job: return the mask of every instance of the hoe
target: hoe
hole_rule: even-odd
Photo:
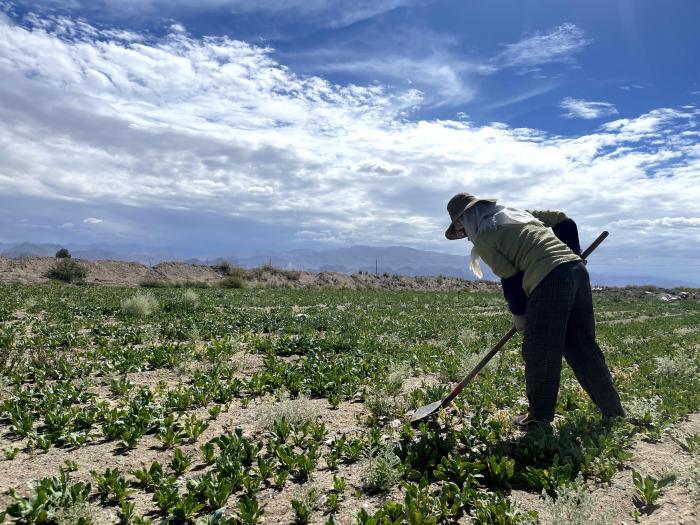
[[[467,376],[443,399],[418,408],[410,416],[410,423],[414,424],[435,414],[442,408],[447,407],[462,391],[482,369],[499,351],[510,339],[516,332],[516,328],[512,326],[509,331],[503,335],[491,350],[487,353]],[[588,256],[602,243],[609,234],[607,231],[603,231],[589,247],[581,254],[581,258],[585,261]]]

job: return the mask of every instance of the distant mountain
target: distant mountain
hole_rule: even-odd
[[[313,271],[331,271],[345,273],[355,273],[361,271],[371,273],[385,273],[407,275],[443,275],[474,279],[468,268],[468,257],[397,246],[388,247],[353,246],[352,247],[323,250],[294,250],[283,253],[237,255],[237,264],[246,267],[254,267],[269,263],[277,267]],[[486,266],[482,264],[486,278],[494,278]]]
[[[51,257],[55,256],[56,252],[62,248],[62,245],[23,242],[18,244],[8,246],[0,252],[1,256],[9,258],[30,257]]]

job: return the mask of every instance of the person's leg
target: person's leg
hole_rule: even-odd
[[[526,314],[526,327],[523,344],[523,356],[525,364],[526,392],[529,403],[529,415],[536,420],[552,422],[560,383],[561,362],[565,344],[568,323],[576,292],[575,282],[571,274],[571,264],[565,264],[555,269],[538,285],[529,297]]]
[[[605,417],[619,416],[624,417],[624,411],[603,354],[596,341],[594,313],[592,301],[592,296],[588,273],[582,264],[576,271],[576,276],[580,282],[576,298],[568,325],[564,355],[581,385],[601,411]]]

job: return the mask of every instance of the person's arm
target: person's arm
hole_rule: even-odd
[[[481,257],[489,266],[496,275],[500,277],[504,296],[510,310],[515,315],[521,315],[525,313],[527,298],[522,287],[523,273],[518,270],[508,259],[495,248],[477,247],[477,251]]]
[[[510,277],[501,279],[503,294],[509,309],[513,315],[524,315],[527,307],[527,298],[522,285],[524,272],[518,272]]]
[[[546,226],[552,228],[567,219],[567,215],[563,212],[559,211],[545,210],[527,210],[527,211]]]
[[[577,255],[581,256],[581,250],[577,226],[573,219],[567,218],[552,228],[555,235],[573,251]]]

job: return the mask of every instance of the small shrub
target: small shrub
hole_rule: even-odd
[[[87,276],[87,269],[75,260],[68,258],[59,258],[46,275],[48,278],[69,283],[80,283],[84,281]]]
[[[588,525],[606,525],[612,521],[609,513],[601,513],[596,507],[594,497],[587,488],[586,484],[580,473],[574,482],[562,486],[556,489],[556,497],[551,497],[544,490],[542,494],[544,501],[543,519],[542,523],[549,524]]]
[[[257,419],[265,429],[271,429],[275,423],[279,423],[284,418],[289,425],[296,425],[305,421],[311,421],[316,419],[319,414],[318,408],[305,397],[301,397],[296,399],[284,399],[276,403],[265,403],[260,405],[257,409]]]
[[[181,295],[175,298],[167,304],[167,309],[173,311],[192,311],[196,309],[199,304],[199,296],[193,289],[186,289]]]
[[[97,516],[98,508],[93,504],[86,501],[80,501],[68,507],[61,509],[54,514],[53,518],[56,525],[91,525],[97,523]]]
[[[232,266],[230,262],[226,260],[224,260],[220,262],[213,266],[214,269],[218,271],[224,275],[229,275],[230,269],[231,271]]]
[[[158,308],[158,303],[154,295],[150,292],[140,292],[131,297],[124,299],[121,303],[121,312],[125,315],[131,317],[147,317]]]
[[[61,248],[56,252],[55,257],[58,258],[71,258],[71,254],[70,253],[67,249],[63,248]]]
[[[366,464],[362,480],[363,489],[370,494],[386,494],[399,482],[402,476],[402,467],[400,458],[394,452],[391,446],[387,446],[379,450],[376,456],[370,458]]]
[[[398,416],[404,413],[406,409],[404,398],[399,396],[389,394],[381,385],[374,385],[367,393],[364,400],[364,404],[374,418],[379,420],[390,419]]]
[[[684,356],[676,356],[677,357],[663,356],[654,358],[656,365],[656,374],[663,376],[675,376],[684,378],[686,377],[690,378],[695,377],[697,370],[694,360],[690,357]]]
[[[244,283],[241,277],[237,276],[229,276],[219,281],[219,286],[223,288],[235,289],[239,289],[244,287]]]

